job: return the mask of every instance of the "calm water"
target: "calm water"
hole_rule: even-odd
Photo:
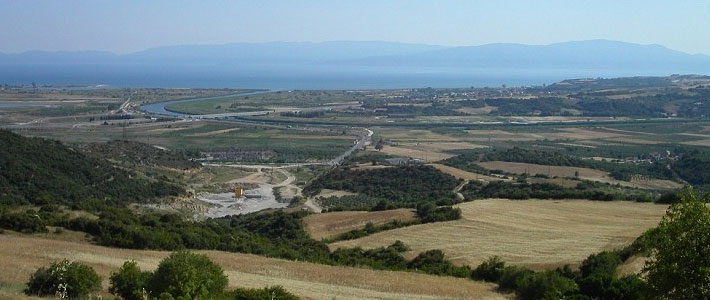
[[[524,86],[548,84],[571,78],[592,77],[607,77],[653,75],[669,75],[652,73],[642,74],[634,72],[595,70],[534,70],[512,69],[418,68],[389,68],[342,66],[280,66],[276,65],[262,66],[241,66],[187,65],[173,66],[127,65],[4,65],[0,68],[0,84],[25,84],[35,82],[45,84],[104,84],[115,87],[217,88],[257,88],[277,90],[282,89],[351,89],[449,87],[495,87],[505,84],[509,86]]]

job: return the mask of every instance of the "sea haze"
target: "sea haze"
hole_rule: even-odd
[[[590,77],[663,76],[674,74],[710,74],[710,57],[679,52],[657,45],[644,45],[602,40],[543,45],[495,44],[466,47],[455,47],[379,42],[273,43],[162,47],[125,55],[118,55],[106,52],[47,52],[37,51],[14,54],[0,54],[0,84],[25,84],[33,82],[47,84],[105,84],[113,86],[156,87],[249,88],[284,89],[348,89],[493,86],[508,85],[538,85],[570,78]]]

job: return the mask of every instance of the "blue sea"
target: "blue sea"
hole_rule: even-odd
[[[549,84],[572,78],[585,78],[633,76],[666,76],[671,74],[640,74],[631,72],[599,70],[537,70],[515,69],[418,68],[391,68],[340,66],[225,66],[183,65],[175,66],[153,65],[44,65],[0,65],[0,84],[87,84],[91,85],[102,84],[114,87],[208,88],[253,88],[277,90],[304,89],[376,89],[421,88],[429,87],[440,88],[527,86]]]

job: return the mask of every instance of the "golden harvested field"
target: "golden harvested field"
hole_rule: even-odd
[[[531,141],[545,139],[542,135],[537,134],[525,133],[514,133],[501,130],[466,130],[467,133],[473,137],[472,140],[481,141]]]
[[[259,288],[274,285],[279,285],[305,299],[502,299],[506,299],[505,295],[497,293],[494,285],[470,280],[403,272],[381,271],[343,267],[338,267],[268,258],[258,256],[214,251],[198,251],[208,256],[223,267],[229,278],[229,287]],[[5,234],[0,236],[0,261],[3,267],[0,273],[0,295],[4,299],[33,299],[19,294],[23,284],[36,269],[57,260],[65,258],[92,265],[104,280],[103,285],[106,292],[110,272],[117,270],[125,260],[136,260],[142,269],[151,270],[157,267],[158,262],[169,254],[169,252],[105,248],[100,246]]]
[[[358,239],[331,244],[332,248],[360,246],[370,248],[388,245],[399,239],[412,249],[411,256],[432,249],[442,249],[454,263],[476,266],[489,257],[499,255],[508,263],[539,269],[552,268],[566,264],[577,265],[590,254],[626,246],[646,230],[657,225],[664,214],[667,206],[648,203],[587,201],[583,200],[511,200],[491,199],[471,202],[459,205],[464,216],[461,220],[412,226],[383,232]]]
[[[400,147],[388,146],[384,146],[381,152],[392,155],[397,156],[401,156],[415,158],[420,159],[426,161],[437,161],[447,159],[453,157],[454,155],[446,153],[435,151],[429,151],[417,150]]]
[[[549,176],[570,177],[575,177],[575,172],[579,172],[579,177],[583,179],[593,180],[597,181],[610,179],[608,173],[603,171],[593,169],[585,168],[562,166],[552,166],[535,164],[511,162],[493,161],[481,162],[477,164],[489,170],[501,170],[506,172],[520,174],[527,173],[531,175],[540,174]]]
[[[441,152],[450,150],[467,149],[473,149],[486,148],[486,146],[471,143],[463,142],[423,142],[419,143],[404,143],[398,144],[399,147],[417,150],[435,152]]]
[[[397,210],[377,211],[372,212],[362,211],[353,211],[335,212],[316,214],[311,215],[304,218],[304,222],[305,228],[312,238],[319,240],[325,238],[330,238],[351,230],[362,228],[369,222],[379,225],[396,220],[403,221],[410,221],[415,219],[415,215],[413,211],[409,209],[395,209]]]
[[[385,139],[397,141],[407,141],[424,142],[447,141],[455,141],[460,140],[453,137],[440,134],[427,130],[417,130],[394,128],[378,128],[374,131],[376,131],[378,135]]]
[[[614,184],[619,184],[623,186],[645,189],[675,189],[683,187],[682,184],[669,180],[656,179],[625,181],[617,180],[613,178],[606,172],[599,170],[585,168],[561,166],[553,166],[513,162],[491,161],[478,163],[478,165],[490,170],[501,170],[506,172],[520,174],[527,173],[531,175],[540,174],[549,176],[568,177],[575,177],[575,172],[579,172],[579,178],[588,180]]]
[[[570,143],[558,143],[559,145],[568,146],[578,147],[589,148],[597,148],[596,146],[580,144]]]
[[[701,139],[703,140],[699,140],[683,142],[680,144],[695,146],[709,146],[710,148],[710,139]]]
[[[487,106],[486,104],[486,106],[478,108],[468,107],[464,107],[456,109],[456,111],[462,112],[464,113],[477,115],[481,114],[486,115],[493,111],[497,109],[497,107],[491,106]]]
[[[654,140],[652,140],[652,137],[648,139],[644,139],[631,137],[620,137],[616,138],[608,139],[608,140],[613,142],[628,143],[633,144],[650,145],[666,143],[664,141]]]
[[[571,127],[569,128],[561,128],[557,130],[561,132],[545,134],[546,137],[552,139],[565,139],[576,140],[599,139],[604,139],[620,137],[627,135],[625,134],[615,133],[611,132],[598,130],[578,128]]]
[[[507,181],[510,179],[498,177],[479,174],[470,172],[442,164],[438,164],[434,163],[435,164],[429,164],[440,171],[455,177],[457,178],[461,178],[465,180],[471,180],[494,181]]]
[[[210,136],[227,133],[234,131],[242,129],[238,127],[234,127],[236,128],[230,128],[226,129],[218,130],[207,132],[198,133],[187,135],[188,136],[195,137],[199,137]]]

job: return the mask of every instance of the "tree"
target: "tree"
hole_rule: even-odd
[[[577,284],[571,279],[564,277],[555,271],[543,271],[545,272],[532,273],[517,280],[516,284],[518,285],[516,292],[520,299],[525,300],[535,300],[539,299],[550,300],[564,299],[566,295],[570,295],[578,290]]]
[[[501,277],[505,268],[505,263],[501,258],[497,256],[493,256],[479,265],[472,273],[472,278],[478,280],[482,280],[492,282],[497,282]]]
[[[710,199],[710,194],[706,194],[701,200],[693,191],[689,191],[680,196],[680,201],[670,207],[658,227],[657,234],[652,251],[652,259],[648,261],[644,267],[653,298],[660,299],[710,299],[710,235],[710,209],[706,204]]]
[[[29,279],[25,293],[29,295],[46,296],[58,296],[71,299],[84,298],[90,294],[99,291],[101,287],[101,280],[92,267],[80,263],[74,262],[65,259],[61,261],[53,263],[49,268],[40,267]]]
[[[384,143],[382,139],[381,139],[376,143],[375,148],[376,150],[381,151],[383,149],[384,145]]]
[[[142,300],[147,293],[148,293],[146,289],[151,275],[149,272],[142,272],[135,261],[126,261],[120,269],[116,272],[111,274],[109,292],[112,294],[125,300]]]
[[[217,295],[222,293],[227,284],[227,278],[224,274],[223,269],[204,255],[200,255],[185,251],[180,251],[173,253],[161,262],[156,270],[153,274],[148,285],[152,295],[157,296],[162,299],[207,299],[211,295]]]

